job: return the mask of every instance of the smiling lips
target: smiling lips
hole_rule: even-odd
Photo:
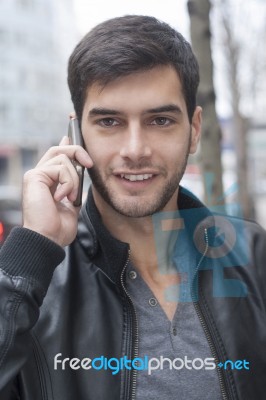
[[[155,175],[151,174],[120,174],[120,177],[130,181],[132,182],[137,181],[141,181],[149,179],[153,177]]]

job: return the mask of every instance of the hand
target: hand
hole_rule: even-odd
[[[92,167],[93,163],[86,150],[79,146],[75,146],[69,145],[68,137],[64,137],[58,146],[51,147],[45,154],[34,169],[30,170],[24,175],[23,188],[23,225],[24,227],[35,231],[47,237],[63,247],[71,243],[76,236],[78,215],[80,208],[73,206],[72,202],[76,199],[78,191],[79,179],[71,160],[75,159],[82,165],[87,168]]]

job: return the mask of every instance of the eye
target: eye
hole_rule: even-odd
[[[170,125],[172,121],[169,118],[165,117],[156,117],[151,123],[151,125],[166,126]]]
[[[111,118],[104,118],[98,121],[99,125],[103,126],[104,127],[111,127],[115,126],[119,124],[115,119]]]

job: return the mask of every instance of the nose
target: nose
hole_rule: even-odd
[[[121,148],[120,153],[120,157],[129,159],[135,162],[143,158],[149,158],[152,153],[151,148],[151,144],[146,134],[145,133],[145,129],[141,128],[138,124],[132,124],[128,126],[128,127],[125,133],[124,139]]]

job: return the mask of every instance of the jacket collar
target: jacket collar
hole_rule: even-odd
[[[101,217],[94,200],[91,187],[90,186],[86,203],[83,206],[80,213],[77,239],[85,250],[88,255],[92,260],[114,283],[119,284],[121,272],[127,261],[129,256],[129,244],[121,241],[113,237],[103,224]],[[195,239],[195,226],[197,226],[197,240],[204,240],[204,225],[201,226],[200,221],[211,215],[210,211],[189,191],[180,186],[178,198],[178,208],[180,216],[184,219],[184,223],[189,237]]]

